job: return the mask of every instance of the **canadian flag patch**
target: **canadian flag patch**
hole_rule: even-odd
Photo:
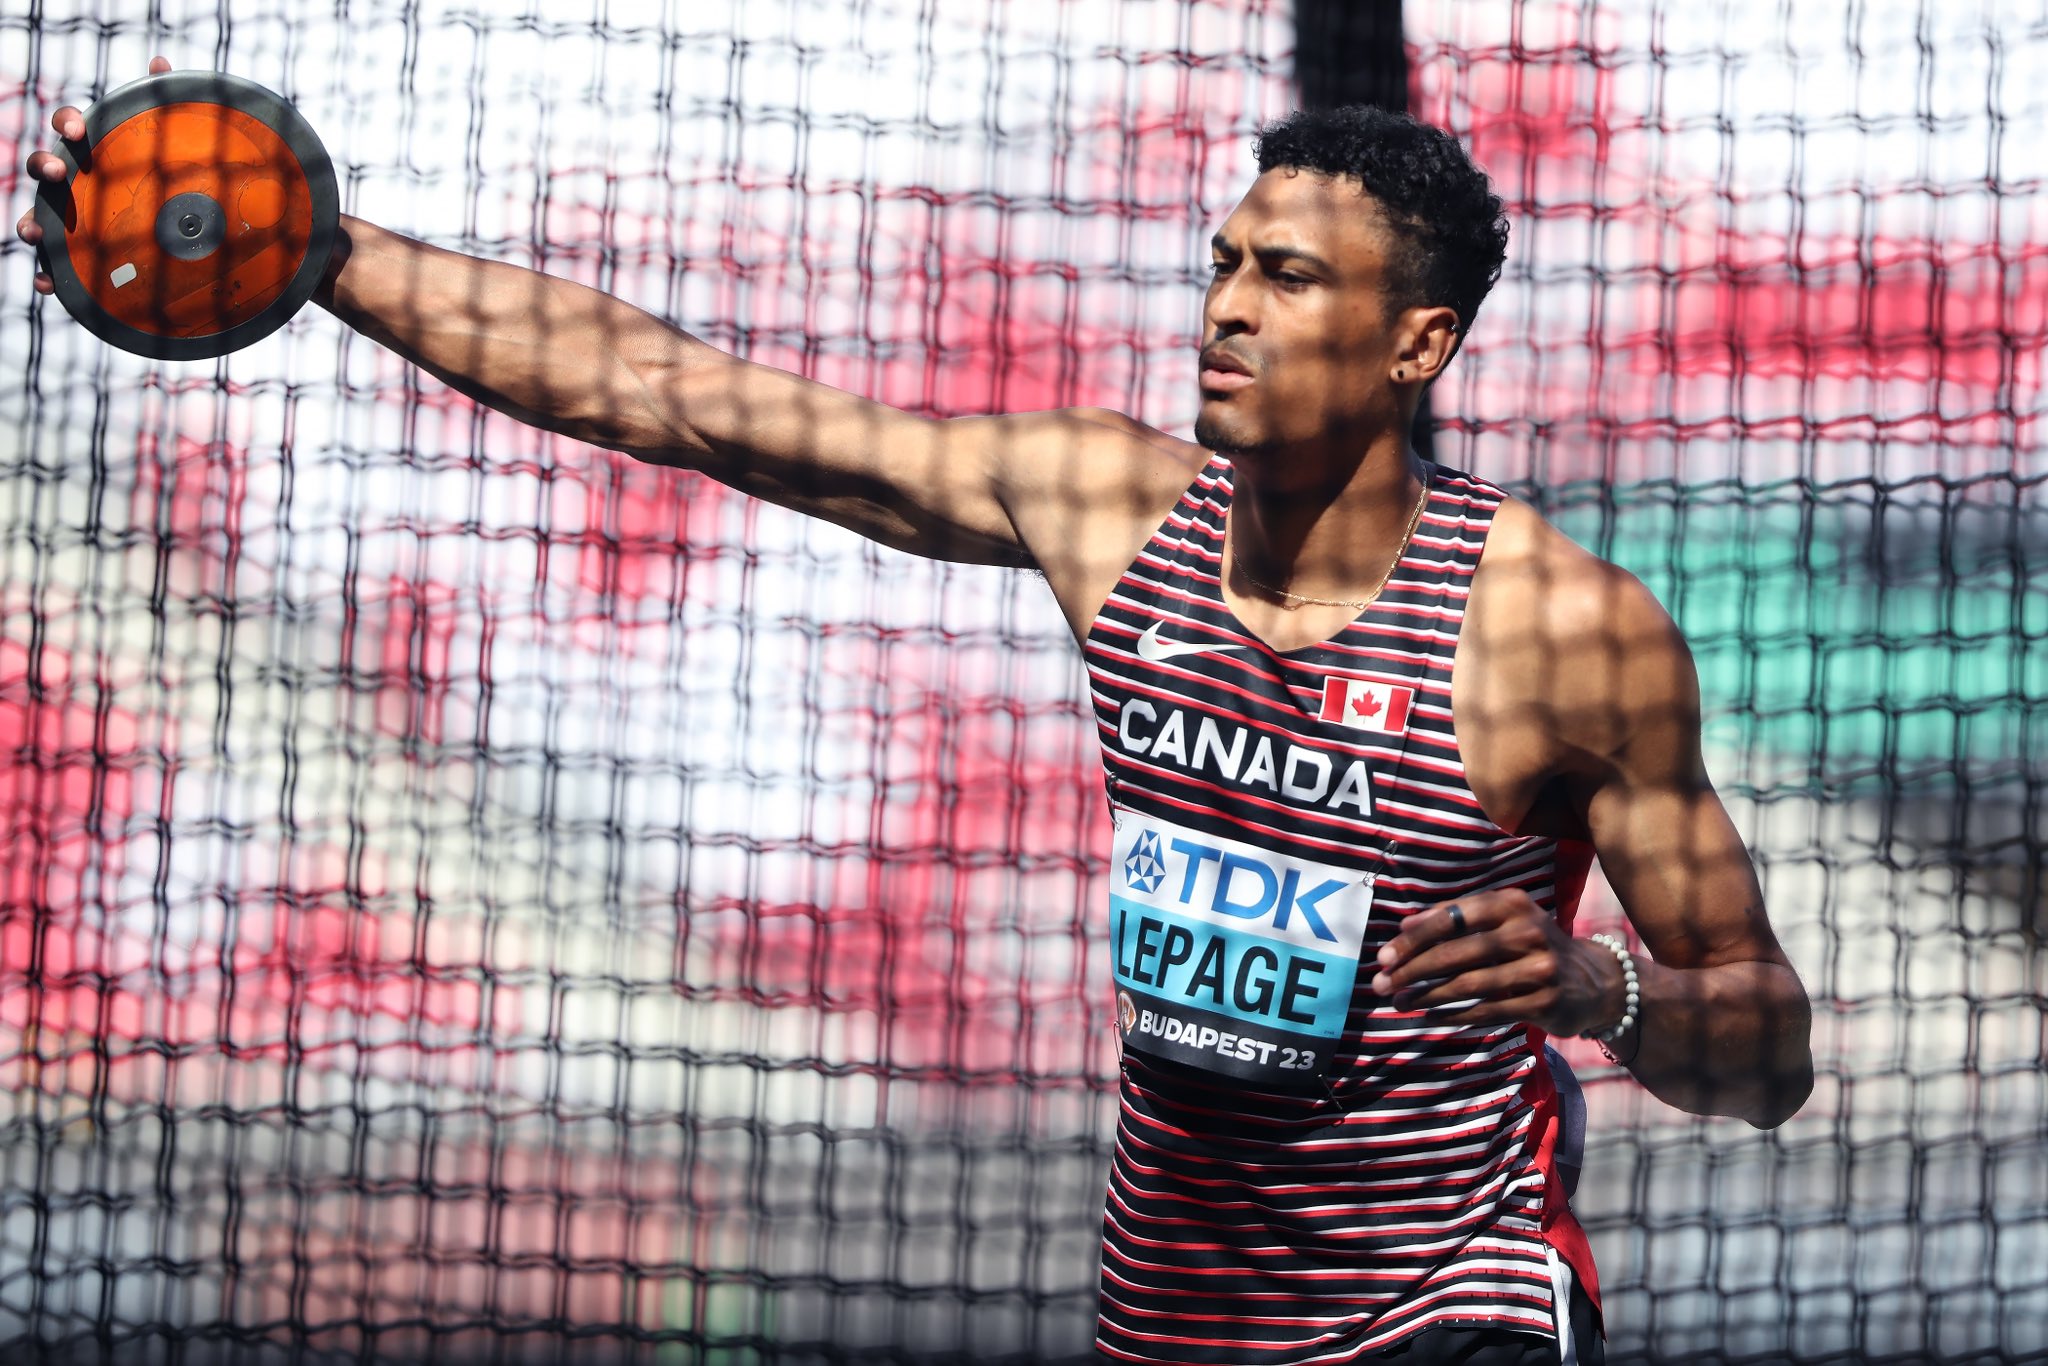
[[[1389,734],[1405,733],[1415,690],[1408,687],[1344,677],[1326,678],[1320,720],[1344,724],[1359,729]]]

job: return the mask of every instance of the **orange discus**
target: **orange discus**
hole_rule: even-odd
[[[69,170],[65,182],[41,186],[35,211],[46,235],[42,249],[60,301],[88,330],[114,346],[156,359],[210,359],[248,345],[278,329],[312,297],[328,265],[338,228],[338,195],[331,161],[308,125],[284,99],[250,81],[217,73],[181,72],[148,77],[113,92],[86,111],[86,136],[58,148]]]

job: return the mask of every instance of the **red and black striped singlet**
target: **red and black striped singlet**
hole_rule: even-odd
[[[1538,1031],[1520,1026],[1452,1028],[1372,993],[1370,962],[1408,913],[1478,890],[1520,888],[1568,923],[1587,867],[1584,846],[1510,835],[1486,819],[1465,778],[1451,712],[1452,662],[1468,592],[1501,490],[1438,466],[1414,537],[1380,596],[1332,640],[1281,655],[1244,630],[1223,600],[1219,583],[1232,465],[1220,456],[1206,466],[1120,580],[1091,627],[1085,650],[1117,832],[1109,881],[1123,1064],[1120,1117],[1106,1201],[1099,1345],[1114,1359],[1183,1363],[1332,1363],[1352,1360],[1432,1325],[1481,1325],[1555,1333],[1552,1266],[1560,1257],[1593,1292],[1592,1257],[1553,1168],[1559,1104]]]

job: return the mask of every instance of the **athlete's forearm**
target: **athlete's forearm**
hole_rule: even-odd
[[[1666,967],[1637,957],[1641,998],[1638,1041],[1621,1041],[1615,1046],[1639,1081],[1661,1100],[1692,1113],[1734,1116],[1759,1127],[1774,1127],[1790,1117],[1812,1092],[1811,1006],[1796,973],[1779,963],[1740,962],[1690,970]]]
[[[729,362],[730,358],[636,307],[568,280],[437,248],[354,218],[344,217],[337,261],[316,299],[345,322],[477,401],[535,426],[585,442],[631,452],[686,453],[701,442],[649,388],[646,376],[695,362]]]

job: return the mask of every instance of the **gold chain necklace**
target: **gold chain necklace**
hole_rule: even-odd
[[[1315,605],[1350,608],[1358,612],[1372,604],[1384,590],[1405,554],[1429,499],[1431,481],[1425,471],[1421,492],[1393,557],[1379,581],[1364,599],[1356,600],[1331,599],[1295,593],[1268,585],[1251,574],[1246,568],[1241,556],[1233,555],[1233,563],[1236,569],[1251,585],[1265,593],[1284,600],[1282,608],[1289,611],[1298,606]]]

